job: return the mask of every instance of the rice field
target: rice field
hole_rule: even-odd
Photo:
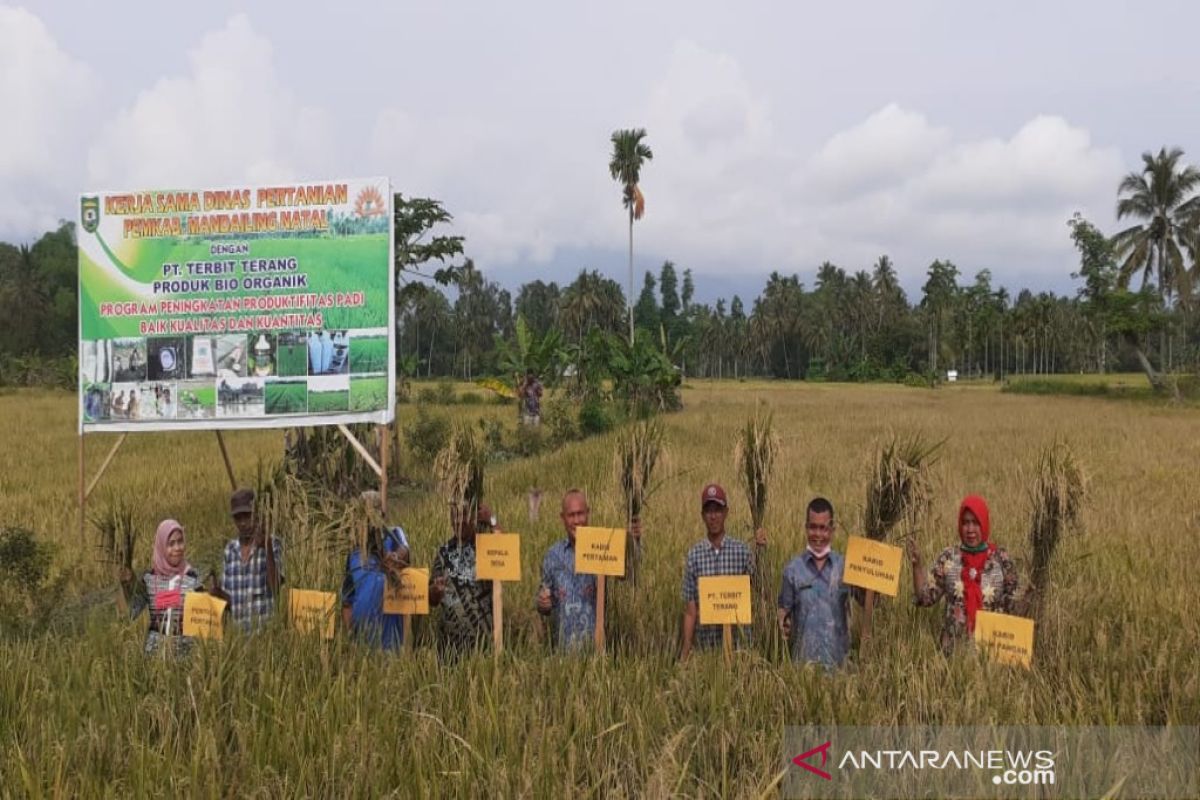
[[[307,382],[303,380],[297,381],[276,381],[268,382],[265,387],[265,406],[267,414],[293,414],[306,412],[308,408],[308,391]]]
[[[388,394],[388,381],[386,377],[363,377],[352,376],[350,382],[349,406],[351,411],[375,410],[386,407]]]
[[[351,339],[350,350],[350,372],[355,374],[388,372],[388,340],[386,336],[355,336]]]
[[[344,390],[314,391],[308,391],[308,409],[310,413],[323,413],[337,411],[348,411],[350,404],[350,389],[342,389]]]
[[[488,468],[485,493],[505,530],[522,534],[521,581],[504,585],[506,647],[501,657],[482,654],[453,665],[438,663],[421,620],[415,650],[399,655],[376,654],[340,637],[326,643],[295,634],[281,623],[253,641],[231,634],[179,666],[141,656],[145,620],[123,622],[111,606],[112,567],[101,562],[93,533],[80,539],[74,516],[76,403],[73,395],[30,390],[0,395],[0,524],[29,526],[55,547],[52,580],[62,586],[57,628],[46,634],[0,642],[0,769],[6,794],[75,797],[181,794],[211,796],[776,797],[791,754],[782,745],[786,725],[1200,725],[1200,603],[1188,565],[1200,562],[1200,496],[1190,485],[1200,458],[1198,411],[1077,397],[1029,397],[976,386],[924,390],[905,387],[697,382],[684,390],[685,411],[663,418],[670,457],[644,514],[644,552],[638,585],[616,584],[611,591],[608,657],[550,654],[534,602],[541,556],[562,533],[556,503],[566,488],[583,487],[591,498],[592,524],[619,526],[623,502],[614,471],[615,434]],[[926,563],[955,539],[953,519],[963,494],[981,492],[991,504],[992,539],[1012,552],[1025,579],[1029,570],[1032,474],[1041,449],[1065,437],[1091,479],[1081,532],[1067,535],[1054,558],[1032,671],[990,663],[965,650],[944,658],[937,647],[942,610],[914,608],[907,565],[900,596],[875,607],[873,639],[834,675],[788,663],[770,635],[727,665],[719,654],[701,653],[677,663],[683,554],[703,532],[697,494],[705,482],[720,481],[730,492],[729,532],[750,537],[750,508],[735,474],[734,442],[760,400],[772,408],[779,442],[764,523],[771,536],[765,560],[773,591],[785,562],[803,548],[803,510],[812,495],[828,496],[837,510],[836,550],[861,529],[872,461],[894,432],[947,440],[934,475],[934,507],[917,535]],[[146,564],[155,522],[172,515],[187,525],[190,560],[211,569],[232,530],[226,517],[228,482],[211,432],[131,435],[94,497],[97,506],[113,491],[138,500],[135,564]],[[282,532],[289,586],[337,591],[346,550],[328,547],[307,520],[295,519]],[[449,532],[444,502],[427,491],[406,486],[392,493],[389,516],[408,531],[416,565],[426,565]],[[252,485],[258,462],[279,458],[282,433],[254,431],[225,435],[240,480]],[[87,439],[90,476],[113,438],[99,434]],[[530,519],[528,493],[536,487],[546,493],[538,519]],[[467,421],[496,408],[434,409]],[[415,414],[413,406],[400,406],[401,425]]]

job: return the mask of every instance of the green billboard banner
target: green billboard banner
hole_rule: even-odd
[[[358,422],[390,423],[394,415],[394,287],[391,190],[386,178],[211,189],[98,192],[81,195],[79,224],[80,424],[81,432],[286,427]]]

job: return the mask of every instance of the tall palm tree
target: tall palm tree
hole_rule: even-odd
[[[629,336],[631,344],[634,338],[633,294],[633,224],[636,219],[640,219],[644,212],[644,197],[639,189],[640,171],[645,161],[651,160],[654,156],[649,146],[642,142],[646,135],[645,128],[621,129],[612,132],[611,139],[613,148],[609,166],[611,177],[622,185],[622,201],[629,214],[629,283],[628,296]]]
[[[1117,258],[1124,258],[1118,273],[1119,286],[1126,287],[1134,274],[1141,271],[1143,288],[1151,277],[1155,278],[1165,306],[1169,309],[1174,298],[1186,311],[1192,302],[1192,284],[1198,270],[1197,257],[1200,250],[1200,173],[1194,166],[1179,164],[1184,154],[1180,148],[1167,149],[1163,146],[1157,155],[1147,152],[1142,154],[1143,170],[1126,175],[1118,187],[1117,219],[1132,217],[1143,221],[1116,234],[1111,241]],[[1166,391],[1168,383],[1160,372],[1155,370],[1138,342],[1134,342],[1134,351],[1153,388],[1158,392]],[[1161,332],[1160,365],[1165,365],[1166,331]],[[1190,256],[1191,265],[1185,264],[1184,251]],[[1174,393],[1178,398],[1178,387],[1171,386]]]
[[[1117,219],[1129,217],[1143,221],[1116,234],[1112,240],[1117,256],[1125,258],[1119,270],[1120,285],[1127,286],[1134,273],[1141,272],[1143,285],[1153,276],[1163,298],[1168,304],[1174,296],[1185,305],[1190,302],[1192,277],[1183,255],[1185,249],[1191,258],[1191,272],[1195,272],[1198,244],[1197,228],[1200,216],[1200,169],[1179,163],[1184,154],[1180,147],[1167,150],[1164,146],[1157,155],[1147,152],[1142,154],[1143,170],[1126,175],[1118,187]]]

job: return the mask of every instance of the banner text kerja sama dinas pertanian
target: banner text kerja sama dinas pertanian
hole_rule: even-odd
[[[83,431],[279,427],[391,420],[394,413],[394,291],[392,249],[392,195],[386,178],[213,189],[92,193],[81,196],[79,228],[80,368],[80,424]]]

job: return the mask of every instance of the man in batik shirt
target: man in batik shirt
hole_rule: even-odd
[[[575,570],[575,544],[576,528],[589,526],[590,510],[585,494],[580,489],[571,489],[563,497],[560,517],[567,535],[552,546],[543,559],[541,581],[537,598],[537,608],[540,614],[551,617],[552,643],[561,650],[585,649],[593,643],[596,621],[596,576],[591,574],[577,574]],[[634,520],[628,528],[633,552],[640,549],[641,526],[639,520]]]
[[[451,516],[457,534],[439,548],[431,568],[430,606],[439,608],[436,624],[439,654],[454,657],[472,649],[486,647],[491,640],[493,621],[492,582],[476,580],[475,533],[500,532],[490,507],[481,503],[473,514],[470,508],[452,509]]]

